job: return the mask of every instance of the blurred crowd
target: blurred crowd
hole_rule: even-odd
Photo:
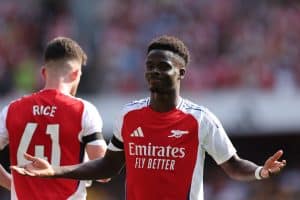
[[[204,190],[205,198],[211,200],[298,200],[300,196],[300,191],[299,187],[300,181],[300,172],[298,168],[286,170],[278,176],[267,180],[251,182],[244,182],[234,181],[226,176],[224,175],[223,171],[215,170],[212,171],[204,184]]]
[[[300,16],[300,3],[295,0],[262,0],[255,0],[251,1],[243,0],[204,0],[200,1],[190,0],[155,0],[151,1],[129,0],[120,1],[116,0],[102,1],[92,0],[88,3],[78,0],[64,0],[60,1],[46,0],[29,0],[25,3],[20,0],[1,0],[0,8],[0,95],[8,94],[17,91],[29,92],[41,87],[42,81],[39,75],[39,68],[42,64],[42,53],[47,41],[58,35],[62,35],[71,37],[78,41],[88,53],[89,61],[85,68],[80,93],[137,92],[145,89],[144,79],[142,74],[144,70],[144,62],[147,44],[153,37],[163,34],[174,35],[182,39],[189,47],[191,56],[187,77],[184,81],[184,89],[190,91],[249,88],[253,89],[271,91],[277,90],[282,91],[288,90],[294,91],[300,88],[300,24],[298,20]]]

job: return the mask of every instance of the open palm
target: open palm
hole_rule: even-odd
[[[26,153],[25,152],[24,156],[26,160],[31,161],[31,162],[22,166],[11,166],[11,169],[16,171],[17,172],[22,175],[26,175],[36,177],[34,176],[41,177],[49,177],[54,175],[54,171],[52,166],[45,160],[40,158],[34,157]]]

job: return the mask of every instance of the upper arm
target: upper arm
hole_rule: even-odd
[[[220,166],[223,170],[224,172],[225,170],[226,174],[231,175],[237,167],[239,165],[239,161],[240,159],[237,154],[234,154],[233,156],[226,161],[220,164]]]
[[[82,120],[82,130],[80,134],[79,139],[85,146],[85,149],[87,153],[90,160],[97,159],[95,158],[103,157],[107,148],[107,146],[102,134],[103,121],[99,113],[94,105],[86,101],[84,101],[84,108]]]
[[[223,163],[229,159],[234,155],[236,154],[236,150],[233,145],[220,122],[211,112],[207,111],[203,114],[203,116],[200,123],[200,132],[203,136],[202,140],[201,140],[203,148],[207,151],[209,155],[213,157],[217,164],[219,165]]]
[[[95,142],[98,144],[88,143],[87,142],[85,149],[86,147],[86,151],[88,155],[88,158],[91,160],[98,158],[100,158],[104,156],[107,149],[107,147],[106,143],[104,139],[100,140],[94,141]]]
[[[90,138],[93,136],[89,136],[97,133],[101,133],[102,131],[103,126],[103,122],[101,117],[98,111],[94,105],[86,101],[84,101],[84,109],[82,117],[82,129],[79,140],[80,138],[81,142],[83,137],[87,138],[88,141],[84,143],[86,143],[91,142],[93,138]]]

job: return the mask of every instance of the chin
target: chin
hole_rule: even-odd
[[[164,88],[151,87],[150,90],[150,92],[155,93],[161,94],[165,94],[172,93],[172,90],[171,90]]]

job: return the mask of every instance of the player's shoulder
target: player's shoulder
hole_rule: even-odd
[[[124,114],[129,112],[132,111],[141,109],[149,105],[150,101],[150,98],[148,97],[146,98],[141,99],[137,100],[134,100],[129,103],[125,104],[122,108],[121,113],[123,113]]]
[[[183,102],[182,108],[187,112],[202,118],[203,119],[205,118],[210,121],[219,121],[213,112],[208,108],[206,106],[197,104],[187,99],[184,99]]]
[[[14,105],[18,105],[23,103],[24,102],[28,101],[30,99],[34,97],[32,96],[36,93],[32,93],[30,94],[25,94],[17,98],[10,101],[6,106],[8,108]]]
[[[192,101],[188,99],[182,99],[181,103],[182,105],[180,107],[187,112],[200,113],[206,112],[206,110],[208,110],[205,106],[197,104]]]
[[[89,101],[89,100],[81,98],[82,97],[78,97],[70,96],[69,95],[67,96],[71,99],[70,100],[76,101],[81,103],[86,107],[95,107],[94,104]]]

